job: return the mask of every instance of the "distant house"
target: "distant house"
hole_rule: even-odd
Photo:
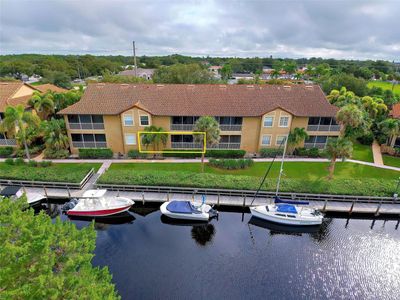
[[[400,103],[398,103],[393,105],[392,110],[390,113],[391,117],[400,120]],[[390,146],[393,147],[400,147],[400,136],[395,136],[397,137],[392,137],[391,141],[392,141]]]
[[[124,76],[135,76],[149,80],[152,79],[155,69],[151,69],[137,68],[137,72],[135,72],[135,69],[131,69],[122,71],[117,75]]]
[[[43,85],[38,85],[34,87],[42,93],[46,93],[44,92],[50,91],[58,93],[64,93],[68,91],[67,89],[61,88],[52,84],[41,84]]]
[[[21,104],[28,108],[28,102],[32,95],[34,91],[39,90],[34,87],[21,81],[13,81],[11,82],[0,82],[0,122],[4,117],[4,113],[7,106],[15,106]],[[6,133],[0,133],[0,146],[16,146],[16,140],[8,138]]]
[[[209,72],[212,73],[215,78],[221,78],[220,71],[221,73],[222,66],[210,66],[208,69]]]

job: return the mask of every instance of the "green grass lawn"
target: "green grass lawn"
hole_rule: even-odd
[[[55,163],[48,167],[33,167],[26,165],[9,165],[3,162],[0,165],[0,179],[8,179],[42,181],[67,182],[77,183],[81,181],[92,168],[93,168],[97,171],[102,164],[96,163]]]
[[[369,88],[374,87],[380,87],[385,90],[392,90],[392,83],[388,82],[380,81],[369,81],[367,85]],[[400,84],[395,84],[393,91],[395,93],[399,95],[400,95]]]
[[[396,157],[385,155],[383,155],[383,160],[385,165],[396,167],[399,167],[400,169],[400,157]]]
[[[104,183],[161,186],[179,186],[237,189],[257,189],[261,179],[270,163],[268,162],[260,162],[247,169],[241,170],[222,170],[206,165],[204,173],[201,173],[201,163],[144,163],[114,164],[100,177],[99,182]],[[396,171],[383,169],[346,162],[337,162],[334,180],[327,180],[327,168],[330,163],[314,162],[286,162],[284,168],[284,174],[282,184],[282,191],[293,192],[342,194],[369,195],[392,195],[398,177],[400,173]],[[273,166],[263,189],[270,190],[275,189],[279,166],[279,162],[275,162]]]
[[[357,160],[368,162],[374,162],[373,159],[372,146],[370,145],[363,145],[359,143],[354,143],[353,146],[353,152],[352,159]]]

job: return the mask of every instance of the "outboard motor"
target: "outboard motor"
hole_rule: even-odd
[[[62,207],[62,211],[64,211],[64,212],[74,208],[77,204],[79,201],[78,199],[74,198],[69,201],[70,202],[65,203]]]

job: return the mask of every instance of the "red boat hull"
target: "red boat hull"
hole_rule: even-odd
[[[84,216],[95,217],[108,216],[116,214],[121,213],[128,210],[131,206],[131,205],[123,207],[112,209],[103,210],[91,211],[77,211],[71,210],[67,211],[67,215],[76,216]]]

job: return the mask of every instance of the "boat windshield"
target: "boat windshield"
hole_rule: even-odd
[[[297,213],[297,211],[295,206],[294,205],[286,204],[280,204],[282,205],[277,205],[277,212],[288,213],[298,214]]]

